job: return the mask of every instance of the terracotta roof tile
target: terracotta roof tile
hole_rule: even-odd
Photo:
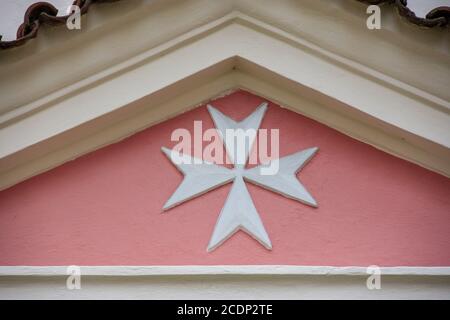
[[[22,45],[30,39],[36,37],[39,29],[40,25],[45,24],[54,25],[67,23],[66,22],[70,15],[57,16],[58,10],[51,4],[47,2],[36,2],[28,7],[24,16],[24,21],[18,28],[16,36],[16,40],[8,41],[1,41],[1,34],[0,37],[0,49],[6,49]],[[78,6],[82,15],[86,13],[92,4],[100,2],[109,2],[120,1],[118,0],[76,0],[71,4]]]
[[[424,18],[417,17],[415,13],[407,6],[407,0],[357,0],[357,1],[369,4],[382,5],[380,4],[393,5],[396,7],[397,11],[401,16],[405,18],[410,22],[420,26],[427,27],[448,27],[450,24],[450,6],[443,6],[435,8],[428,13]]]
[[[1,34],[0,37],[0,49],[6,49],[22,45],[30,39],[36,37],[41,24],[48,24],[52,25],[65,23],[70,15],[57,16],[58,10],[51,4],[47,2],[38,2],[30,5],[24,16],[24,22],[18,27],[16,40],[8,41],[1,41]],[[445,27],[450,25],[450,7],[446,6],[438,7],[432,10],[423,18],[417,17],[414,12],[407,7],[407,0],[356,0],[368,4],[374,4],[379,5],[383,4],[388,5],[394,5],[400,15],[409,21],[417,25],[425,27]],[[100,2],[112,2],[120,0],[76,0],[72,3],[80,8],[81,14],[85,14],[92,4]]]

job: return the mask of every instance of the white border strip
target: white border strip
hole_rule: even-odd
[[[342,267],[326,266],[302,266],[280,265],[215,265],[213,266],[191,265],[189,266],[79,266],[81,270],[81,275],[94,276],[167,276],[200,275],[279,275],[306,276],[331,276],[338,275],[357,276],[368,275],[367,267],[355,266]],[[0,277],[9,276],[67,276],[67,266],[0,266]],[[381,275],[409,276],[450,276],[450,267],[414,267],[399,266],[395,267],[380,267]]]

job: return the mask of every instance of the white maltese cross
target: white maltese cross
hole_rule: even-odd
[[[208,110],[223,142],[228,156],[235,166],[231,169],[185,155],[163,147],[162,150],[184,176],[183,181],[165,204],[162,210],[166,210],[232,181],[234,183],[222,209],[206,251],[211,251],[215,249],[240,229],[246,232],[268,249],[272,250],[272,245],[268,235],[257,211],[244,181],[252,183],[269,190],[311,206],[317,207],[317,203],[296,177],[296,173],[312,158],[317,151],[317,147],[306,149],[272,161],[278,161],[278,171],[273,174],[261,174],[263,168],[267,168],[270,164],[261,165],[247,170],[246,165],[256,135],[248,137],[248,142],[243,145],[235,144],[226,133],[230,130],[244,130],[253,129],[255,133],[259,128],[263,117],[267,109],[267,103],[262,103],[255,111],[242,121],[237,122],[229,118],[213,107],[208,104]]]

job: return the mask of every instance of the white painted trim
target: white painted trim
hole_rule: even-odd
[[[197,265],[184,265],[182,266],[79,266],[83,276],[118,276],[122,277],[139,276],[165,276],[216,275],[220,276],[225,275],[275,275],[308,276],[333,276],[337,275],[356,276],[368,276],[367,267],[353,266],[342,267],[328,266],[304,266],[282,265],[215,265],[211,266]],[[0,266],[0,277],[9,276],[67,276],[67,266]],[[398,276],[450,276],[450,267],[413,267],[399,266],[397,267],[380,267],[381,275]]]
[[[104,119],[99,127],[81,126],[61,136],[42,143],[34,148],[28,148],[21,152],[0,160],[0,189],[6,188],[18,182],[52,168],[65,162],[124,138],[159,122],[163,121],[212,98],[239,87],[250,91],[329,126],[356,139],[372,145],[384,151],[445,175],[450,171],[450,164],[445,155],[447,151],[416,137],[401,138],[406,133],[396,130],[386,131],[386,128],[375,126],[359,114],[353,114],[351,109],[344,112],[339,112],[332,106],[326,107],[303,97],[291,90],[287,90],[282,86],[271,83],[245,72],[233,71],[214,79],[209,76],[191,79],[186,79],[187,83],[194,86],[190,90],[174,96],[171,100],[162,102],[158,96],[129,105],[131,116],[121,111],[119,117],[126,116],[126,120],[121,120],[110,115],[106,124]],[[225,69],[229,68],[229,62],[215,68]],[[137,108],[143,109],[139,113],[133,112]],[[264,79],[272,75],[263,73]],[[146,108],[149,104],[153,108]],[[217,72],[211,69],[212,74]],[[163,94],[168,95],[170,91]]]
[[[450,267],[381,267],[381,290],[368,290],[367,283],[371,274],[366,274],[366,267],[290,266],[241,266],[224,266],[81,266],[80,290],[69,290],[65,284],[70,279],[65,266],[6,266],[0,267],[0,299],[173,299],[184,300],[197,299],[201,300],[274,299],[450,299]]]
[[[20,119],[27,114],[48,106],[61,99],[66,99],[76,92],[98,84],[109,78],[126,71],[135,68],[149,59],[170,53],[194,41],[208,36],[232,24],[238,24],[266,34],[278,40],[293,44],[297,47],[311,51],[314,55],[328,59],[335,64],[341,64],[347,68],[362,74],[366,78],[371,78],[397,91],[403,91],[408,94],[424,100],[435,107],[440,108],[446,113],[450,113],[450,102],[446,100],[384,74],[357,62],[324,49],[300,37],[295,36],[275,27],[237,11],[233,11],[227,15],[179,36],[167,42],[135,56],[123,62],[109,67],[94,75],[76,82],[28,104],[18,106],[11,111],[0,115],[0,126]],[[243,52],[237,48],[233,48],[237,56],[244,57]],[[233,42],[227,42],[226,51],[234,46]],[[210,50],[209,54],[217,54],[216,50]],[[241,34],[237,33],[233,35],[238,39]],[[279,56],[284,56],[284,52],[278,52]],[[224,41],[230,39],[225,36]],[[226,58],[232,58],[231,54]],[[201,59],[206,58],[201,55]]]
[[[450,177],[450,112],[449,93],[445,85],[449,79],[448,58],[438,47],[424,41],[411,49],[393,41],[391,37],[409,37],[390,24],[376,36],[370,37],[356,26],[365,19],[349,19],[347,9],[333,7],[331,20],[327,1],[303,1],[298,4],[286,1],[277,2],[277,6],[255,6],[255,2],[245,0],[205,2],[201,0],[172,3],[156,1],[160,7],[128,8],[131,14],[119,17],[120,3],[103,17],[102,28],[120,25],[122,30],[114,32],[114,37],[102,37],[103,33],[89,26],[80,33],[81,48],[63,41],[55,50],[50,45],[43,54],[26,57],[20,66],[0,64],[0,74],[10,75],[0,79],[0,109],[4,110],[0,132],[0,189],[4,189],[30,177],[174,116],[210,98],[236,88],[247,89],[385,151]],[[108,50],[101,63],[91,65],[92,74],[79,74],[73,70],[73,64],[87,65],[94,62],[84,58],[90,50],[96,53]],[[345,44],[337,43],[326,27],[336,29],[336,25],[353,30],[352,37]],[[378,51],[382,56],[387,52],[403,52],[397,58],[387,57],[376,67],[372,64],[377,58],[358,48],[371,48],[375,44],[380,46]],[[184,20],[167,19],[163,12],[183,14],[188,11],[192,13]],[[296,24],[300,17],[312,23],[320,23],[321,28],[310,29]],[[47,76],[36,82],[35,74]],[[17,94],[27,87],[29,94]],[[36,68],[24,68],[32,64]],[[381,50],[392,47],[396,50]],[[184,62],[189,55],[189,64]],[[59,83],[66,84],[58,89]]]
[[[297,37],[301,37],[310,42],[366,66],[420,89],[447,100],[450,96],[444,79],[448,79],[448,43],[447,34],[441,30],[424,30],[408,25],[399,24],[389,11],[383,12],[383,28],[377,31],[368,31],[365,25],[367,16],[364,3],[339,3],[331,5],[328,0],[305,0],[301,1],[279,0],[274,7],[272,0],[224,0],[212,2],[208,0],[188,0],[175,3],[165,0],[142,0],[139,5],[123,3],[102,6],[101,18],[95,17],[97,8],[93,7],[81,31],[69,32],[63,27],[40,31],[40,37],[23,47],[13,50],[0,52],[0,75],[4,73],[9,77],[0,77],[0,96],[4,95],[5,104],[0,105],[1,110],[16,108],[25,105],[27,100],[34,101],[55,91],[57,85],[65,87],[89,76],[88,70],[93,74],[116,65],[118,61],[128,60],[136,52],[141,52],[165,43],[169,43],[178,36],[237,12],[253,17]],[[13,90],[15,82],[23,84],[29,94],[17,96]],[[88,54],[96,52],[101,56],[101,67],[96,59],[86,59],[82,53]],[[52,77],[41,77],[37,84],[36,77],[41,75],[41,70]],[[62,70],[58,67],[71,69],[72,73],[52,72]],[[435,71],[440,75],[436,78],[430,77]],[[49,32],[53,33],[51,39],[45,39]],[[172,19],[182,14],[184,19]],[[351,38],[345,30],[351,30]],[[371,54],[374,48],[378,49],[375,54]],[[53,67],[51,61],[59,66]],[[108,37],[113,31],[115,36]],[[79,68],[73,68],[74,62]],[[71,65],[63,62],[72,61]]]

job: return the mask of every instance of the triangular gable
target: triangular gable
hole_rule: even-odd
[[[450,184],[447,178],[395,157],[346,136],[324,125],[269,102],[269,107],[260,128],[280,130],[280,157],[312,146],[319,146],[319,151],[297,176],[319,202],[317,209],[253,185],[247,186],[273,244],[273,251],[268,251],[245,233],[238,232],[213,252],[207,253],[206,246],[230,188],[230,184],[179,205],[163,214],[163,205],[181,182],[182,176],[161,151],[162,146],[172,147],[177,143],[170,140],[171,133],[178,128],[193,130],[194,121],[202,121],[203,130],[215,127],[205,105],[147,129],[119,142],[103,148],[0,192],[0,265],[160,265],[263,264],[322,265],[441,266],[450,265],[447,247],[450,240],[447,230],[450,205],[448,198]],[[218,110],[240,121],[266,100],[245,91],[238,91],[211,102]]]

